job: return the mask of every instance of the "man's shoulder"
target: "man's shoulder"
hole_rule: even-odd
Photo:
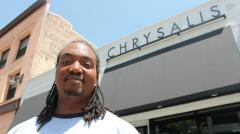
[[[32,117],[34,118],[31,118],[13,127],[8,133],[9,134],[10,134],[14,133],[18,131],[18,132],[21,131],[23,132],[28,129],[35,128],[37,124],[36,120],[37,122],[37,117]]]
[[[31,125],[36,125],[37,123],[37,117],[33,117],[29,119],[24,121],[25,122],[23,122],[19,124],[20,126]]]
[[[116,115],[108,111],[107,110],[105,117],[105,122],[110,123],[109,125],[114,126],[112,127],[117,127],[115,128],[119,130],[118,131],[123,133],[124,134],[130,132],[133,134],[138,134],[138,133],[134,126],[128,122],[124,120]]]
[[[112,120],[122,122],[127,123],[129,122],[127,122],[118,116],[113,113],[109,111],[106,111],[105,118],[109,120]]]
[[[113,113],[109,111],[106,111],[106,113],[104,119],[106,120],[110,120],[120,122],[124,122],[124,120],[123,120],[119,117]]]

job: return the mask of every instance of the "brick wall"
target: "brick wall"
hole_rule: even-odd
[[[35,77],[54,68],[56,62],[56,58],[59,52],[65,45],[74,40],[82,40],[83,38],[75,32],[73,31],[72,27],[69,23],[59,16],[53,14],[49,12],[45,21],[37,48],[36,53],[34,57],[33,63],[31,71],[31,78]]]

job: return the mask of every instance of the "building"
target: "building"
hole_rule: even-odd
[[[140,130],[142,134],[164,134],[168,133],[201,134],[210,133],[208,134],[240,133],[240,117],[239,119],[240,105],[240,55],[239,51],[240,43],[240,0],[213,0],[170,18],[154,25],[150,26],[99,49],[99,53],[104,60],[102,64],[106,65],[101,84],[105,97],[106,105],[115,111],[126,120],[132,123]]]
[[[55,60],[58,53],[61,48],[70,41],[76,39],[81,40],[85,39],[72,30],[72,26],[65,20],[61,17],[49,12],[48,9],[50,4],[45,0],[37,1],[31,6],[22,13],[0,31],[0,123],[1,121],[0,129],[0,133],[3,134],[6,132],[9,127],[15,116],[16,110],[19,108],[23,91],[28,80],[32,79],[54,68],[55,66]]]
[[[116,41],[97,50],[101,61],[101,86],[105,99],[105,104],[123,118],[131,123],[143,134],[163,134],[167,133],[202,134],[220,134],[240,133],[240,127],[240,55],[239,51],[240,45],[240,0],[211,0],[206,3],[131,34]],[[23,96],[23,102],[17,114],[14,125],[39,113],[45,103],[45,99],[54,79],[54,69],[46,73],[33,79],[27,83]],[[35,85],[43,85],[38,87]],[[32,109],[30,113],[28,109]],[[51,84],[48,84],[49,80]]]

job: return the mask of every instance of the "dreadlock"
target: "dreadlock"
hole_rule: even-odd
[[[57,104],[58,97],[57,94],[56,86],[55,81],[51,89],[48,94],[46,101],[46,105],[43,110],[42,110],[38,116],[37,121],[38,125],[39,123],[40,125],[38,129],[38,132],[42,127],[43,125],[47,123],[47,122],[51,120],[52,116],[54,115]]]
[[[107,109],[104,105],[104,98],[100,88],[97,81],[97,83],[94,88],[93,92],[91,96],[88,104],[83,110],[83,117],[85,122],[89,125],[90,125],[92,121],[97,119],[99,118],[103,119],[105,115]],[[37,117],[37,123],[40,124],[38,131],[49,121],[50,121],[55,112],[57,106],[58,96],[56,83],[54,82],[51,89],[48,94],[46,101],[46,105]],[[69,44],[76,43],[82,43],[88,46],[92,49],[96,56],[96,65],[97,75],[98,77],[99,71],[99,58],[95,51],[90,44],[84,41],[74,41]],[[61,53],[61,51],[57,57],[57,66]]]
[[[103,95],[98,84],[97,84],[94,89],[93,93],[88,104],[86,108],[84,108],[84,119],[88,125],[90,125],[93,119],[94,120],[98,118],[101,117],[101,119],[103,119],[105,115],[107,107],[106,109],[104,105],[104,100]]]

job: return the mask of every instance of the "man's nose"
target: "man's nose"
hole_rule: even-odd
[[[83,71],[82,66],[79,61],[75,61],[70,67],[71,68],[69,68],[71,72],[78,73],[82,73]]]

